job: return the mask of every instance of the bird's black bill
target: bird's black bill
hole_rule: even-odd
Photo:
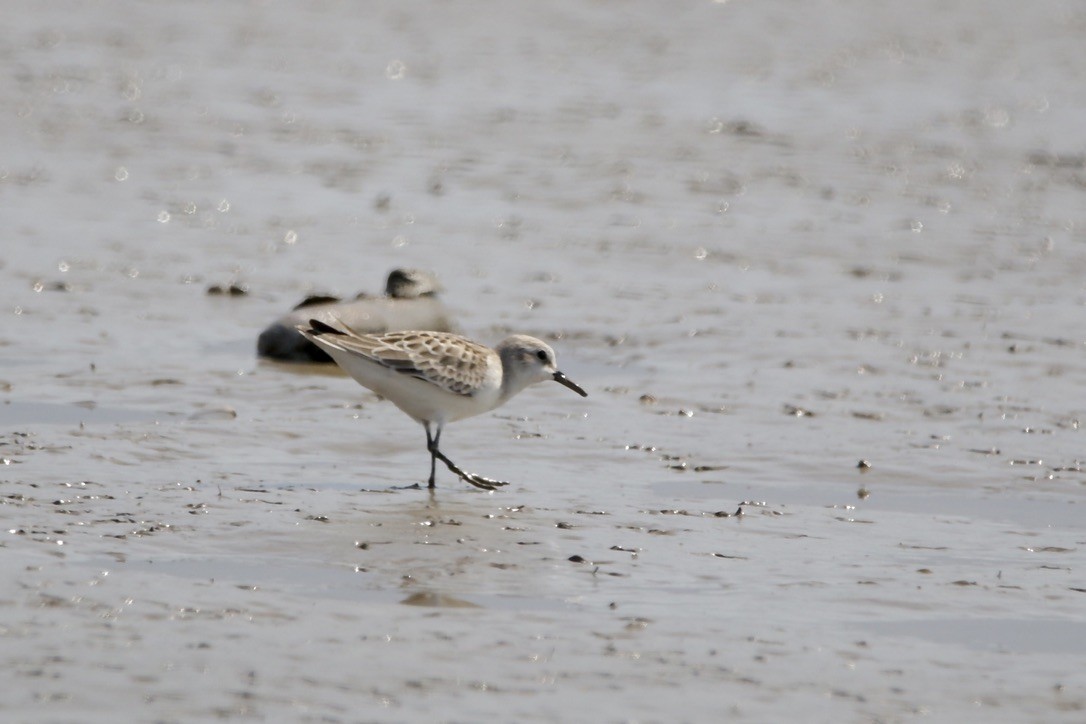
[[[588,397],[587,393],[581,387],[565,376],[562,372],[559,371],[554,373],[553,380],[579,394],[581,397]]]

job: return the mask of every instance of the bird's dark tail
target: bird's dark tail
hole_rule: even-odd
[[[319,336],[323,334],[342,336],[346,336],[347,333],[317,319],[309,319],[309,333],[315,336]]]

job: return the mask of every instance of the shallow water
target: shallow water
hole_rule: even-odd
[[[7,237],[0,248],[0,507],[3,517],[0,651],[14,683],[0,710],[17,720],[284,718],[307,721],[486,719],[934,721],[1079,721],[1086,706],[1083,471],[1086,133],[1083,127],[1086,14],[1073,2],[918,4],[879,8],[841,3],[574,4],[356,5],[329,1],[302,6],[19,3],[3,39],[0,187]],[[585,401],[554,384],[529,389],[502,410],[449,427],[442,448],[465,468],[515,484],[485,495],[442,475],[436,495],[404,488],[429,472],[420,428],[334,371],[257,362],[256,334],[308,293],[377,291],[395,266],[435,269],[464,332],[489,343],[514,330],[550,339],[564,371],[591,393]],[[207,295],[211,284],[245,286],[245,296]]]

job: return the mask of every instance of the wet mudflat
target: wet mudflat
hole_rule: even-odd
[[[751,3],[450,6],[326,3],[301,7],[24,4],[0,45],[5,62],[0,189],[7,232],[0,256],[0,659],[10,681],[0,711],[13,721],[242,719],[315,721],[552,720],[1080,721],[1086,704],[1084,358],[1086,135],[1083,126],[1086,15],[1072,3],[916,5],[889,8]],[[256,334],[306,295],[375,289],[395,266],[434,270],[463,332],[491,344],[512,330],[545,338],[590,398],[542,384],[496,412],[449,426],[442,448],[467,469],[515,483],[488,495],[441,475],[437,494],[403,488],[429,473],[422,428],[333,370],[256,361]]]

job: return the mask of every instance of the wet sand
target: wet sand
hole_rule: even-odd
[[[652,3],[350,5],[18,3],[0,50],[3,59],[0,185],[7,235],[0,258],[0,658],[8,680],[0,712],[9,721],[188,721],[220,718],[320,722],[452,720],[752,721],[1080,721],[1086,708],[1086,602],[1083,437],[1086,153],[1085,14],[1072,3],[932,3],[877,8],[832,1],[803,5],[731,1],[664,8]],[[311,291],[347,295],[398,266],[436,270],[463,331],[488,344],[515,330],[551,341],[564,371],[590,392],[585,401],[556,385],[532,387],[496,413],[450,425],[442,448],[465,468],[515,484],[486,495],[442,474],[435,494],[403,488],[429,473],[421,427],[337,373],[256,361],[256,335]],[[233,283],[247,295],[207,295]]]

